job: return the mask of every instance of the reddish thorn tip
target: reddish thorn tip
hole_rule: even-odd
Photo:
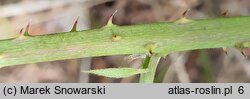
[[[114,15],[116,14],[118,10],[115,10],[115,11],[109,18],[108,24],[112,23]]]

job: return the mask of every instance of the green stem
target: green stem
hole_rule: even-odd
[[[150,58],[147,69],[148,69],[148,72],[146,73],[141,74],[140,77],[140,83],[153,83],[154,81],[156,71],[157,67],[158,64],[161,57],[162,56],[156,55],[158,54],[153,54]]]
[[[55,33],[57,34],[38,36],[27,36],[22,39],[16,39],[0,40],[0,68],[6,66],[42,62],[60,60],[78,58],[85,57],[106,56],[113,55],[136,54],[143,54],[147,53],[149,49],[145,45],[149,43],[157,44],[153,52],[163,56],[170,52],[199,49],[212,48],[218,48],[235,47],[235,45],[241,42],[250,41],[250,17],[235,17],[233,18],[225,18],[209,19],[192,21],[188,23],[183,24],[171,23],[158,23],[137,25],[125,26],[106,26],[102,28],[98,29],[73,32]]]
[[[142,66],[143,69],[147,69],[150,61],[151,56],[150,58],[148,54],[145,58],[143,63]]]

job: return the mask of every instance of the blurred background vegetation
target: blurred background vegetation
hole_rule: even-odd
[[[250,14],[250,0],[0,0],[0,39],[12,38],[16,36],[21,28],[26,26],[30,21],[30,33],[33,35],[37,35],[48,34],[58,32],[69,31],[77,17],[79,16],[78,30],[84,30],[88,29],[99,28],[105,25],[110,15],[116,10],[118,10],[114,18],[114,23],[120,25],[140,24],[158,22],[170,22],[180,18],[185,10],[190,9],[187,15],[187,18],[192,19],[201,19],[222,17],[222,13],[227,12],[227,17],[236,16],[246,16]],[[222,49],[206,49],[172,53],[165,58],[161,60],[157,70],[155,82],[160,83],[180,82],[183,83],[191,82],[195,83],[204,82],[216,82],[221,83],[228,82],[250,82],[250,63],[249,59],[240,54],[238,50],[234,48],[229,48],[227,56]],[[23,65],[1,68],[0,71],[0,82],[59,82],[108,83],[134,83],[138,82],[138,75],[136,76],[120,79],[114,79],[81,73],[79,72],[82,70],[97,69],[115,67],[128,67],[139,68],[143,60],[143,56],[139,55],[127,55],[125,56],[110,56],[87,58],[76,59],[57,61]],[[244,49],[245,56],[250,56],[250,49]]]

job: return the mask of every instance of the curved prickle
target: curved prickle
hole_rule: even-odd
[[[20,39],[24,38],[24,31],[23,33],[24,28],[21,28],[20,32],[19,30],[19,34],[17,38],[15,39]]]
[[[74,23],[72,28],[70,32],[77,32],[77,26],[79,18],[79,16],[78,16]]]
[[[250,43],[250,42],[239,42],[241,43],[236,43],[235,46],[241,53],[243,56],[247,58],[247,56],[244,51],[244,48],[249,48],[250,46],[249,47]]]
[[[191,9],[189,9],[185,10],[182,14],[182,17],[174,22],[178,24],[183,24],[191,22],[192,20],[187,19],[186,16],[190,10]]]
[[[227,48],[223,48],[224,53],[227,55],[228,55],[228,53]]]
[[[106,26],[110,26],[115,25],[113,23],[113,19],[114,15],[118,12],[117,11],[116,9],[115,12],[110,16]]]
[[[25,29],[25,31],[23,35],[26,36],[30,36],[29,31],[30,27],[30,23],[28,23]]]
[[[182,17],[186,17],[186,16],[190,10],[191,9],[189,9],[185,10],[182,14]]]
[[[228,10],[227,10],[221,14],[223,15],[221,16],[225,16],[224,17],[228,16]]]

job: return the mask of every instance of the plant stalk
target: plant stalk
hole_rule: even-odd
[[[69,59],[87,57],[105,56],[114,55],[139,54],[143,54],[147,53],[149,49],[145,48],[145,45],[151,42],[152,43],[157,44],[153,51],[153,52],[159,54],[157,55],[163,56],[170,52],[182,51],[189,50],[199,49],[214,48],[223,48],[234,47],[241,42],[250,41],[250,17],[234,17],[232,18],[222,18],[199,20],[195,20],[188,23],[182,24],[177,23],[173,22],[167,23],[168,22],[137,25],[125,26],[106,26],[102,28],[98,29],[80,31],[76,32],[69,32],[57,33],[49,35],[35,36],[25,36],[22,38],[16,38],[5,40],[0,40],[0,68],[2,67],[16,65],[51,61]]]
[[[161,57],[162,56],[156,55],[158,54],[153,54],[150,58],[147,69],[149,71],[146,73],[142,73],[140,76],[140,81],[138,82],[143,83],[153,83],[154,81],[156,71],[159,61]]]

